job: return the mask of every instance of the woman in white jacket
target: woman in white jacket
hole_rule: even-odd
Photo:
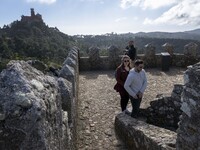
[[[129,94],[130,96],[132,107],[132,111],[131,116],[135,118],[137,118],[137,117],[139,110],[140,104],[142,100],[143,94],[147,86],[147,79],[145,70],[143,69],[144,67],[144,62],[141,60],[136,60],[134,64],[135,65],[134,68],[131,69],[127,78],[125,82],[124,87]]]

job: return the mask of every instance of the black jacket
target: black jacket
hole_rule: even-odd
[[[134,46],[133,45],[131,46],[127,46],[126,48],[128,51],[128,56],[129,56],[131,60],[135,60],[136,56],[136,50]]]

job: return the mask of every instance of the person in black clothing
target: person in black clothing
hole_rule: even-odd
[[[132,40],[130,41],[129,42],[129,43],[127,47],[126,46],[127,51],[127,55],[130,57],[131,61],[131,67],[133,67],[134,61],[136,58],[136,48],[134,46],[134,41]]]

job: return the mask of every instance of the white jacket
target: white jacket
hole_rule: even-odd
[[[133,97],[136,96],[137,93],[139,92],[144,93],[145,90],[147,86],[147,79],[145,70],[143,68],[140,72],[136,72],[134,68],[133,67],[130,71],[128,76],[125,82],[124,87],[129,94],[129,95]]]

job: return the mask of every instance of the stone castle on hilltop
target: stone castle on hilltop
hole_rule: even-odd
[[[42,15],[37,13],[36,15],[33,8],[29,9],[31,10],[31,16],[26,16],[22,15],[21,17],[21,21],[24,22],[43,22]]]

